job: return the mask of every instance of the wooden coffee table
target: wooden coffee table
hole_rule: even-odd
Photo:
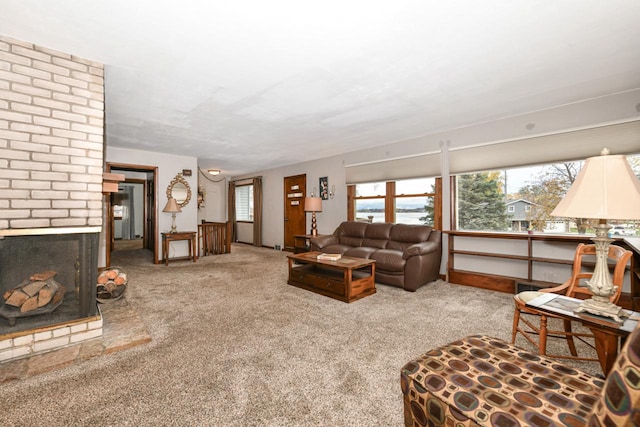
[[[375,261],[371,260],[344,256],[335,261],[317,260],[317,256],[321,252],[309,252],[305,253],[288,255],[289,271],[288,284],[349,303],[376,293],[375,282]]]

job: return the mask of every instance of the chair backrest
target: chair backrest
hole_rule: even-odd
[[[596,244],[584,244],[582,243],[577,246],[574,258],[572,274],[569,285],[566,292],[567,296],[578,298],[582,295],[587,297],[594,294],[585,286],[580,286],[580,282],[592,278],[593,272],[584,272],[582,264],[584,256],[596,256]],[[613,271],[612,282],[616,289],[615,293],[610,296],[610,302],[617,303],[622,291],[625,269],[628,262],[632,255],[632,252],[615,245],[610,245],[606,261],[616,263]]]

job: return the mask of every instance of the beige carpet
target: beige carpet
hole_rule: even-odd
[[[508,340],[510,336],[513,308],[512,295],[437,282],[412,293],[378,284],[378,293],[350,305],[287,285],[286,253],[243,245],[234,245],[231,254],[205,257],[196,262],[176,262],[168,266],[151,264],[151,255],[145,251],[118,252],[112,264],[125,267],[130,279],[126,299],[146,324],[153,338],[150,343],[96,358],[77,365],[0,386],[0,412],[3,426],[129,425],[224,426],[399,426],[403,425],[399,373],[402,365],[429,349],[469,334],[488,334]],[[582,364],[585,369],[598,372],[596,364]],[[560,352],[565,345],[552,344]]]

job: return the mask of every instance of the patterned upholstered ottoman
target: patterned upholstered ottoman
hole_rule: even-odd
[[[504,341],[486,336],[470,336],[433,350],[406,364],[401,371],[401,386],[404,397],[404,412],[405,426],[502,426],[640,426],[640,328],[637,328],[627,341],[606,381],[548,358],[529,353]]]

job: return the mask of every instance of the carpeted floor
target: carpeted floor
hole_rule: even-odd
[[[115,251],[112,264],[124,267],[130,277],[126,300],[146,324],[153,338],[150,343],[92,359],[77,365],[0,386],[0,412],[3,426],[131,425],[222,426],[399,426],[403,425],[399,373],[402,365],[425,351],[469,334],[486,334],[509,340],[514,306],[511,295],[437,282],[424,286],[414,293],[379,284],[377,293],[350,305],[287,285],[286,253],[243,245],[234,245],[231,254],[205,257],[196,261],[153,266],[148,251]],[[592,373],[600,373],[596,363],[584,363],[579,366]],[[552,350],[564,351],[563,343],[550,343]]]

